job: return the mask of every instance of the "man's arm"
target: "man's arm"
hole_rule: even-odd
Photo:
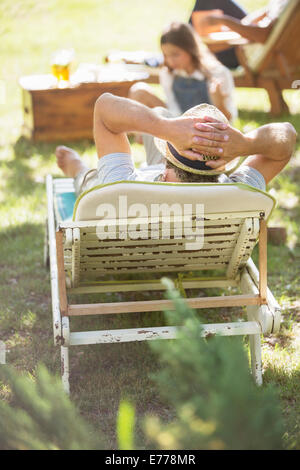
[[[267,6],[255,11],[248,14],[243,18],[241,19],[241,23],[246,25],[249,24],[256,24],[261,20],[266,17],[268,10]]]
[[[94,110],[94,136],[98,157],[100,158],[107,154],[119,152],[124,153],[130,153],[130,146],[126,133],[131,132],[137,132],[149,134],[168,141],[184,156],[191,159],[201,158],[200,154],[202,146],[195,143],[195,138],[206,136],[203,131],[207,131],[210,127],[209,123],[203,125],[203,119],[190,117],[166,118],[158,115],[153,109],[149,108],[138,102],[125,98],[118,97],[106,92],[97,99]],[[221,141],[225,140],[223,134],[216,134],[216,146]],[[218,123],[217,125],[219,129],[224,128],[224,124]],[[216,150],[210,149],[209,154],[214,155]],[[196,123],[201,127],[195,128]]]
[[[215,16],[211,15],[204,20],[207,25],[223,25],[231,29],[250,41],[253,42],[265,43],[270,33],[274,23],[274,21],[270,21],[270,23],[266,25],[262,26],[255,24],[243,24],[241,21],[227,15]]]
[[[217,161],[212,161],[206,163],[213,168],[217,168],[227,163],[238,156],[247,156],[242,165],[246,165],[257,169],[263,176],[267,184],[281,171],[291,158],[295,146],[297,135],[294,127],[288,122],[283,123],[273,123],[262,126],[245,134],[230,126],[224,131],[216,130],[217,133],[226,133],[228,136],[228,141],[220,144],[223,150],[221,158]],[[212,118],[205,118],[212,123]],[[214,145],[212,140],[211,145]]]
[[[294,127],[288,122],[283,123],[276,123],[263,126],[246,134],[246,138],[249,143],[250,155],[242,164],[255,168],[264,176],[264,178],[267,185],[286,165],[292,156],[296,142],[297,134]]]

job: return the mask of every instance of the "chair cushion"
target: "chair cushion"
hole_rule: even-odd
[[[144,204],[147,208],[149,215],[151,214],[151,204],[161,204],[168,203],[170,206],[175,203],[186,204],[192,204],[194,208],[196,204],[204,204],[204,212],[208,214],[219,213],[234,213],[248,211],[260,211],[264,212],[267,219],[275,205],[275,199],[267,193],[242,183],[169,183],[126,181],[121,181],[97,186],[85,192],[79,196],[75,204],[73,216],[73,221],[77,221],[100,220],[104,216],[99,214],[99,207],[104,204],[108,204],[113,205],[118,215],[120,201],[124,202],[126,196],[126,204],[127,208],[132,205],[138,203]],[[106,219],[115,218],[114,210],[111,213],[105,216]],[[138,216],[134,213],[133,217]],[[123,199],[119,198],[123,195]]]
[[[55,217],[57,222],[63,222],[72,221],[72,217],[73,213],[74,205],[76,201],[76,197],[73,178],[54,178],[53,181],[53,193],[54,203]]]
[[[55,199],[55,207],[56,219],[59,221],[71,221],[76,200],[76,196],[75,192],[65,192],[61,193],[57,193]]]

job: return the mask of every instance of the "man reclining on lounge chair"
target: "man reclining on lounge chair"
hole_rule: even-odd
[[[60,146],[56,149],[57,163],[67,177],[74,177],[76,195],[97,185],[126,180],[176,182],[243,182],[265,191],[266,184],[282,170],[291,158],[296,140],[296,131],[290,123],[271,123],[244,134],[230,125],[224,115],[213,106],[204,104],[194,107],[178,118],[167,118],[158,110],[149,108],[135,101],[105,93],[98,98],[94,111],[94,135],[98,158],[98,168],[90,170],[75,151],[67,147]],[[141,169],[136,169],[132,159],[130,146],[127,136],[128,132],[143,132],[148,166]],[[228,177],[224,173],[228,165],[234,163],[240,156],[247,157],[239,167]]]

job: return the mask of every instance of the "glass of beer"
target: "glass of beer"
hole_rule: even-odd
[[[51,70],[53,75],[57,78],[58,82],[58,87],[63,87],[67,86],[70,78],[70,71],[71,63],[74,57],[74,49],[63,49],[54,53],[51,62]]]

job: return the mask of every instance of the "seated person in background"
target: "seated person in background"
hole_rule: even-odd
[[[223,25],[238,33],[238,34],[252,42],[264,43],[266,42],[275,23],[290,0],[271,0],[266,7],[251,13],[240,20],[227,15],[210,15],[200,21],[202,25],[219,26]]]
[[[97,169],[90,170],[75,151],[67,147],[61,146],[56,149],[57,163],[67,177],[74,177],[76,195],[95,186],[125,180],[175,182],[220,182],[224,183],[241,182],[265,191],[266,184],[282,170],[291,157],[296,141],[296,131],[290,123],[271,123],[244,134],[230,125],[224,115],[213,106],[203,104],[189,110],[178,118],[164,118],[155,110],[134,101],[105,93],[99,97],[95,105],[94,116],[94,135],[98,159]],[[158,138],[158,147],[162,153],[157,151],[151,158],[153,165],[142,169],[135,169],[127,134],[132,131],[145,133]],[[223,173],[225,165],[241,156],[248,156],[237,170],[228,177]]]
[[[194,12],[206,12],[208,13],[213,10],[220,10],[224,14],[237,19],[240,20],[245,17],[247,13],[242,7],[232,0],[196,0],[190,19],[189,18],[189,23],[192,24],[194,20],[192,18]],[[216,53],[216,56],[220,62],[230,69],[235,69],[239,64],[234,48],[231,47],[223,51]],[[196,14],[193,18],[197,18]]]
[[[129,92],[129,97],[147,106],[152,107],[162,106],[167,108],[173,116],[177,116],[188,109],[202,103],[211,103],[221,110],[228,120],[233,121],[237,116],[237,109],[234,102],[234,83],[230,70],[223,66],[195,34],[191,26],[184,23],[177,22],[171,24],[164,32],[161,37],[161,47],[164,57],[165,64],[160,73],[160,83],[165,93],[167,100],[166,104],[155,95],[149,85],[142,83],[138,83],[132,86]]]

